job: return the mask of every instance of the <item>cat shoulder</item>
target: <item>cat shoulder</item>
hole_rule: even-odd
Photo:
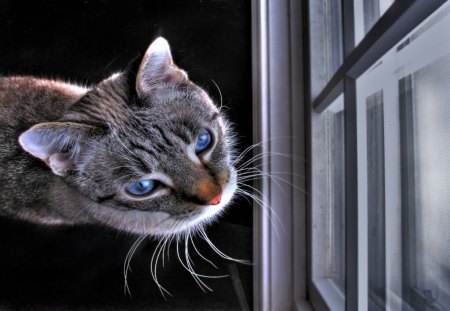
[[[48,119],[54,119],[58,118],[60,114],[77,101],[85,94],[89,91],[89,88],[57,80],[44,79],[28,76],[8,76],[4,77],[0,77],[0,108],[2,112],[0,114],[0,124],[5,124],[13,127],[18,124],[23,124],[46,121]]]
[[[39,92],[45,91],[46,92],[54,92],[63,94],[70,97],[76,97],[78,98],[85,94],[90,88],[82,86],[72,83],[65,82],[58,80],[54,80],[50,79],[40,78],[29,76],[4,76],[0,78],[0,92],[4,93],[7,92],[17,92],[18,94],[22,93]]]

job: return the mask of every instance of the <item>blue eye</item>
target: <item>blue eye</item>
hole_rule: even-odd
[[[130,185],[126,188],[127,191],[132,194],[137,196],[141,196],[145,195],[149,193],[155,188],[156,184],[154,180],[148,179],[143,179]]]
[[[198,135],[196,144],[195,151],[197,153],[201,152],[207,149],[211,144],[212,140],[211,135],[208,130],[204,129],[202,129]]]

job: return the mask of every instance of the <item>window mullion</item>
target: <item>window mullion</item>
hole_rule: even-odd
[[[344,62],[322,90],[319,95],[313,98],[313,107],[315,111],[320,112],[324,110],[335,98],[329,96],[331,92],[335,92],[336,86],[341,83],[346,75],[355,79],[368,69],[372,64],[389,50],[410,31],[419,24],[442,4],[446,0],[429,0],[425,1],[417,0],[405,0],[403,1],[395,1],[392,5],[374,26],[360,43],[353,50],[348,50],[351,45],[351,39],[345,39],[344,46]],[[353,16],[347,16],[348,21],[344,22],[344,26],[352,31]],[[350,6],[348,0],[344,0],[343,5]],[[349,55],[345,55],[348,51]]]
[[[356,84],[354,79],[348,78],[343,79],[345,122],[345,138],[346,170],[345,174],[346,186],[346,214],[345,218],[346,228],[346,253],[345,257],[346,261],[346,284],[345,288],[346,304],[346,310],[358,310],[359,297],[358,274],[359,269],[358,246],[358,225],[357,166],[357,140],[356,129],[357,125],[356,118]],[[345,61],[354,48],[354,27],[353,4],[354,0],[342,0],[343,53]]]

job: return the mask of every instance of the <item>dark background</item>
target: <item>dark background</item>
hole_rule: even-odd
[[[250,145],[252,136],[251,107],[251,56],[250,1],[234,0],[146,1],[142,0],[120,1],[15,1],[0,1],[0,75],[27,75],[64,80],[85,85],[91,85],[126,67],[133,58],[143,54],[153,39],[161,35],[169,41],[176,65],[187,71],[191,80],[205,88],[216,101],[220,102],[220,94],[212,81],[219,84],[227,114],[238,132],[240,151]],[[129,281],[133,298],[123,294],[122,265],[127,252],[136,237],[101,227],[46,228],[0,218],[0,307],[15,309],[134,309],[174,309],[185,310],[220,309],[227,310],[244,308],[245,302],[251,306],[251,268],[220,259],[209,251],[205,243],[196,240],[201,250],[219,266],[219,270],[205,268],[207,263],[197,256],[195,269],[207,273],[232,275],[228,278],[205,280],[215,293],[204,294],[176,260],[176,253],[171,255],[171,262],[159,270],[159,279],[175,296],[167,301],[163,300],[150,276],[149,265],[155,243],[147,240],[138,250],[132,263],[133,271]],[[244,199],[238,199],[218,224],[213,225],[208,231],[211,238],[226,254],[251,260],[251,233],[252,209]]]

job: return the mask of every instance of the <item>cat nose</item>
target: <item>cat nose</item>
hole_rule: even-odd
[[[220,203],[222,195],[222,188],[218,185],[215,183],[208,180],[200,180],[196,185],[194,189],[195,197],[202,203],[200,204],[209,205],[216,205]]]
[[[220,203],[222,195],[222,191],[220,191],[220,192],[206,203],[209,205],[216,205]]]

